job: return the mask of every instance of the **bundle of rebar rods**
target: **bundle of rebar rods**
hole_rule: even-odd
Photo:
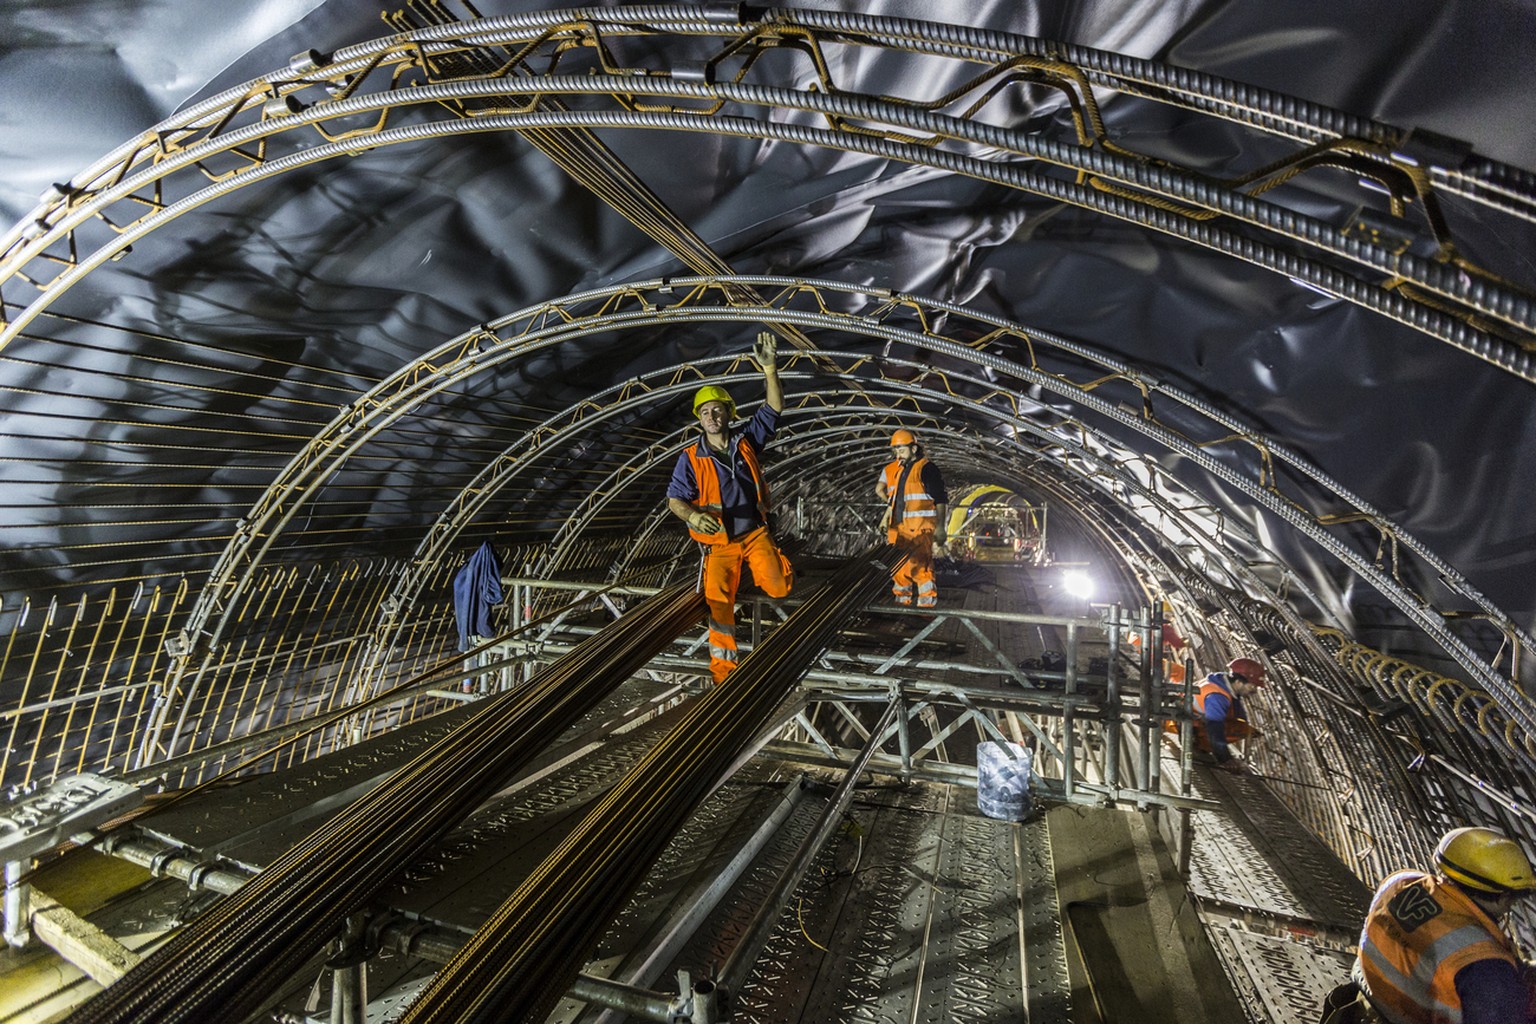
[[[670,733],[612,789],[455,956],[408,1009],[400,1024],[482,1024],[542,1021],[571,986],[606,928],[694,808],[718,785],[753,740],[759,737],[796,683],[850,615],[885,590],[900,553],[883,546],[850,560],[787,620],[753,650],[726,680],[694,704]]]
[[[487,699],[462,725],[280,857],[247,884],[200,917],[68,1018],[72,1024],[125,1024],[236,1021],[261,1008],[266,998],[327,944],[394,877],[507,782],[544,747],[703,615],[703,600],[688,583],[666,590],[644,602],[518,689]]]

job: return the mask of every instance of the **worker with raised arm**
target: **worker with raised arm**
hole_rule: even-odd
[[[1230,749],[1230,741],[1252,736],[1255,731],[1247,720],[1242,698],[1254,695],[1265,683],[1265,670],[1262,664],[1252,658],[1238,658],[1230,662],[1226,672],[1209,674],[1194,695],[1195,740],[1199,749],[1213,754],[1219,768],[1234,774],[1242,774],[1247,771],[1246,764]]]
[[[1536,1024],[1536,987],[1510,936],[1500,923],[1516,902],[1536,890],[1530,859],[1515,841],[1492,829],[1467,826],[1445,833],[1434,852],[1434,873],[1411,870],[1396,872],[1381,883],[1366,914],[1351,982],[1332,991],[1324,1004],[1323,1023],[1333,1024]]]
[[[783,407],[783,394],[776,363],[777,337],[769,331],[759,333],[754,349],[754,359],[764,375],[767,398],[738,434],[730,429],[737,409],[728,391],[717,385],[705,385],[696,392],[692,407],[703,435],[680,454],[666,493],[669,510],[688,525],[689,534],[702,545],[701,587],[708,610],[708,637],[711,673],[718,684],[737,666],[738,652],[734,633],[736,596],[744,565],[750,568],[754,582],[771,598],[786,597],[792,585],[792,569],[769,531],[770,492],[761,467],[762,452],[777,431]]]
[[[905,429],[896,429],[890,442],[895,459],[885,466],[875,488],[877,496],[888,504],[880,525],[887,531],[888,541],[905,552],[907,557],[894,570],[892,594],[898,604],[912,606],[915,587],[917,607],[932,608],[937,604],[937,590],[934,572],[935,550],[943,548],[947,540],[946,525],[948,496],[942,474],[926,457],[914,433]]]

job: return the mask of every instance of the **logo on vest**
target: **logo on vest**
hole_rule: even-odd
[[[1387,903],[1387,910],[1404,930],[1409,932],[1430,921],[1443,912],[1443,908],[1428,891],[1416,885],[1410,885],[1399,892]]]

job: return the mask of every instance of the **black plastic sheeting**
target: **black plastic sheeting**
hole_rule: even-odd
[[[130,257],[95,273],[53,310],[87,322],[46,317],[0,355],[0,482],[5,486],[6,590],[104,578],[118,564],[208,558],[276,469],[352,395],[426,349],[480,321],[585,288],[679,272],[677,262],[518,138],[501,136],[392,147],[244,190],[140,243]],[[997,187],[846,154],[747,140],[606,132],[601,137],[738,271],[852,280],[969,305],[1115,353],[1233,412],[1310,459],[1419,539],[1527,628],[1536,625],[1536,409],[1530,385],[1402,326],[1248,264],[1098,215]],[[1267,4],[1216,2],[804,4],[1001,28],[1191,67],[1404,126],[1421,126],[1472,143],[1479,155],[1536,169],[1536,137],[1529,130],[1536,9],[1525,3]],[[303,49],[327,50],[387,34],[378,0],[279,0],[231,7],[220,0],[18,3],[0,9],[0,218],[19,219],[44,191],[181,106],[278,68]],[[738,338],[698,329],[602,340],[531,363],[497,385],[500,402],[547,412],[645,370],[748,345],[745,327]],[[99,512],[81,497],[94,484],[170,489],[187,521],[138,526],[131,545],[90,565],[52,564],[43,551],[63,526],[89,530]],[[358,508],[409,500],[424,471],[473,473],[515,430],[495,415],[456,408],[454,432],[424,430],[416,464],[379,466]],[[1341,569],[1188,466],[1184,476],[1277,547],[1348,618],[1354,596]],[[160,335],[197,339],[214,365],[178,416],[131,414],[134,401],[184,389],[188,372],[164,365]],[[144,458],[135,471],[109,459],[114,446],[185,442],[208,423],[248,425],[247,443],[222,451],[210,440],[197,458]],[[1534,281],[1529,233],[1485,232],[1459,222],[1473,252],[1522,281]],[[1175,125],[1118,121],[1106,118],[1124,144],[1150,152],[1186,141]],[[76,371],[108,369],[141,382],[142,393],[91,394],[75,382]],[[862,92],[897,91],[896,65],[873,59],[858,72]],[[480,0],[485,17],[542,7],[508,0]]]

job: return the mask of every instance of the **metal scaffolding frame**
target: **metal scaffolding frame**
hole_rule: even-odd
[[[744,370],[739,356],[666,368],[549,417],[504,449],[436,516],[411,560],[343,565],[322,578],[271,556],[303,541],[292,527],[326,481],[438,393],[496,366],[590,334],[684,322],[771,323],[807,352],[787,357],[786,378],[805,382],[845,372],[853,383],[804,396],[789,412],[780,466],[823,478],[832,460],[869,445],[893,418],[935,426],[963,408],[973,422],[935,445],[959,465],[992,465],[1110,534],[1144,594],[1171,599],[1183,624],[1211,617],[1195,638],[1211,662],[1251,646],[1261,629],[1288,641],[1267,663],[1289,686],[1276,700],[1304,726],[1255,758],[1261,767],[1291,775],[1287,796],[1363,875],[1422,852],[1424,829],[1390,795],[1428,793],[1529,837],[1527,778],[1536,758],[1536,723],[1521,685],[1536,641],[1398,525],[1285,448],[1153,376],[1026,326],[990,320],[962,307],[833,282],[734,276],[678,224],[646,230],[705,275],[591,292],[528,308],[453,339],[405,367],[318,430],[247,511],[201,592],[180,583],[96,602],[54,603],[16,617],[0,665],[28,666],[20,704],[2,715],[29,783],[85,765],[87,747],[111,718],[105,761],[137,749],[135,779],[221,767],[232,754],[360,713],[400,674],[389,659],[440,655],[451,622],[419,599],[450,572],[455,548],[553,450],[622,413],[677,398],[707,376]],[[26,221],[0,239],[0,284],[26,308],[0,326],[3,347],[78,282],[147,234],[287,171],[391,144],[477,132],[518,131],[588,185],[566,148],[592,127],[723,133],[845,149],[960,174],[1096,210],[1275,270],[1417,328],[1529,381],[1535,315],[1528,287],[1461,258],[1438,204],[1451,195],[1490,216],[1536,221],[1531,175],[1459,153],[1456,141],[1408,132],[1177,68],[1005,34],[854,15],[769,10],[749,24],[727,5],[557,12],[419,29],[331,54],[302,53],[288,69],[192,107],[50,191]],[[1060,771],[1048,792],[1064,800],[1188,807],[1144,787],[1160,771],[1147,726],[1154,709],[1111,715],[1088,698],[1003,702],[981,687],[881,680],[921,658],[889,665],[822,663],[781,752],[848,766],[854,754],[818,727],[816,708],[853,727],[861,704],[886,701],[896,720],[865,737],[871,765],[955,781],[935,755],[957,728],[1034,741]],[[1128,429],[1188,459],[1340,560],[1451,654],[1471,683],[1391,659],[1303,621],[1286,599],[1298,594],[1330,614],[1293,571],[1261,564],[1265,544],[1199,503],[1155,462],[1112,439]],[[1296,144],[1285,158],[1242,179],[1218,182],[1110,144],[1097,120],[1096,91],[1219,117]],[[615,556],[610,580],[644,572],[644,555],[664,545],[663,517],[633,514],[683,441],[678,431],[623,451],[552,541],[533,546],[519,562],[552,574],[603,554],[595,524],[612,507],[643,521],[635,548]],[[961,86],[937,100],[859,95],[837,79],[832,51],[861,49],[950,63]],[[1386,186],[1384,201],[1363,186],[1361,217],[1342,230],[1288,202],[1283,183],[1324,167]],[[1064,98],[1078,144],[987,125],[990,103],[1014,87],[1042,87]],[[498,667],[494,658],[409,689],[380,725],[457,700],[443,685]],[[1387,762],[1380,790],[1357,762],[1419,743],[1397,716],[1408,715],[1434,740],[1407,766]],[[815,347],[806,330],[885,340],[899,354],[882,360]],[[940,704],[957,715],[914,751],[879,752]],[[357,618],[301,651],[307,623],[335,603]],[[1036,386],[1075,404],[1077,417],[1030,409],[1022,394]],[[1048,346],[1091,368],[1075,376],[1056,373],[1036,358]],[[89,688],[131,649],[136,667],[109,688]],[[246,625],[283,609],[283,636],[247,634]],[[660,658],[654,671],[687,675],[695,657],[689,652]],[[268,686],[306,679],[281,713]],[[639,222],[639,187],[608,200]],[[1208,431],[1192,437],[1164,413],[1173,405]],[[899,355],[917,345],[941,357],[934,366]],[[1122,741],[1082,742],[1120,720]],[[858,482],[831,477],[829,492],[853,494]],[[1468,639],[1505,641],[1492,659]],[[641,63],[625,53],[630,39],[648,43]],[[363,734],[335,728],[332,746]],[[1347,705],[1363,692],[1386,704]]]
[[[875,739],[870,762],[908,779],[927,771],[950,783],[968,776],[944,772],[940,745],[954,730],[970,727],[993,742],[1029,744],[1039,752],[1035,762],[1044,795],[1068,802],[1189,807],[1187,777],[1171,795],[1162,785],[1156,750],[1166,722],[1189,722],[1189,687],[1166,687],[1162,678],[1161,632],[1149,610],[1131,612],[1109,605],[1100,617],[1068,617],[1028,613],[880,608],[880,614],[912,620],[913,631],[890,652],[878,655],[832,650],[822,653],[805,675],[797,705],[780,721],[786,741],[773,749],[805,755],[822,764],[851,764],[852,752],[840,748],[815,725],[813,709],[823,707],[866,742]],[[521,637],[492,645],[493,663],[506,671],[522,664],[523,671],[564,655],[598,628],[573,626],[558,617]],[[984,622],[1019,630],[1042,626],[1062,638],[1062,669],[1023,668],[980,629]],[[651,661],[648,670],[698,678],[704,673],[695,638],[683,637]],[[952,622],[963,627],[979,656],[971,661],[936,658],[922,650],[923,641]],[[772,601],[756,596],[742,600],[750,608],[748,653],[766,628],[801,603],[794,597]],[[955,717],[921,747],[912,747],[911,723],[936,706],[955,711]],[[503,585],[592,597],[591,585],[507,576]],[[893,702],[900,710],[882,730],[869,730],[854,708]],[[1104,651],[1104,667],[1092,672],[1088,650]],[[658,588],[631,585],[619,593],[645,596]],[[513,685],[516,674],[497,676],[495,688]],[[897,754],[883,751],[894,740],[900,744]],[[975,786],[974,765],[968,783]]]
[[[305,51],[288,68],[187,109],[50,192],[29,219],[1,239],[0,280],[34,294],[3,336],[14,336],[78,280],[145,234],[245,186],[312,162],[401,141],[473,131],[520,130],[558,161],[583,124],[751,134],[873,153],[1004,184],[1135,221],[1276,269],[1397,318],[1525,376],[1517,347],[1469,324],[1499,322],[1516,333],[1531,329],[1531,303],[1522,288],[1458,256],[1436,196],[1453,196],[1501,216],[1532,220],[1528,175],[1458,152],[1455,142],[1393,128],[1189,71],[1009,34],[854,15],[754,9],[757,21],[741,21],[745,8],[628,7],[622,21],[599,9],[415,28],[333,54]],[[1313,475],[1330,500],[1343,496],[1355,509],[1342,515],[1313,516],[1314,540],[1330,529],[1365,523],[1379,535],[1377,550],[1350,563],[1412,618],[1442,643],[1518,731],[1531,734],[1523,696],[1496,670],[1456,646],[1455,633],[1418,588],[1438,580],[1507,638],[1515,677],[1532,640],[1384,517]],[[1292,154],[1241,180],[1215,182],[1109,144],[1098,121],[1096,89],[1214,117],[1296,143]],[[187,608],[191,629],[166,638],[174,661],[140,748],[139,764],[172,755],[204,672],[226,672],[272,654],[192,658],[211,617],[216,644],[231,616],[259,606],[249,591],[262,558],[249,553],[252,538],[271,525],[262,504],[291,483],[280,478],[237,530],[213,582]],[[1288,207],[1282,183],[1327,166],[1387,186],[1382,214],[1399,222],[1342,231]],[[940,98],[862,96],[839,80],[833,55],[872,47],[890,58],[944,61],[958,87]],[[1077,135],[1076,144],[986,124],[989,106],[1008,89],[1041,86],[1064,99]],[[430,387],[433,376],[468,373],[484,336],[472,333],[459,354],[413,363],[396,379],[395,388]],[[1258,451],[1258,488],[1287,504],[1275,468],[1306,477],[1309,470],[1235,424],[1229,426]],[[724,278],[731,303],[762,308],[765,322],[798,327],[772,310],[749,278]],[[1177,399],[1170,390],[1133,371],[1109,374],[1138,388],[1149,420],[1152,400]],[[1287,255],[1277,242],[1356,262],[1360,277]],[[643,182],[609,197],[617,209],[636,212]],[[397,124],[433,106],[454,112],[453,121]],[[1209,228],[1213,214],[1243,225],[1254,239]],[[826,123],[821,129],[774,119],[811,112]],[[387,598],[374,606],[385,621],[410,606]],[[356,428],[369,396],[342,418],[341,435]],[[814,88],[801,88],[785,68],[810,69]],[[1060,343],[1038,331],[1020,333],[1021,345]],[[560,96],[580,96],[592,109],[564,110]],[[1409,206],[1424,211],[1423,228],[1403,220]],[[932,303],[917,319],[953,311]],[[703,252],[689,265],[720,268]],[[1394,275],[1384,287],[1368,275],[1388,270]],[[557,302],[542,309],[558,317],[568,308]],[[1248,492],[1271,512],[1277,503]],[[643,38],[646,57],[627,45]],[[307,146],[317,131],[327,144]]]

